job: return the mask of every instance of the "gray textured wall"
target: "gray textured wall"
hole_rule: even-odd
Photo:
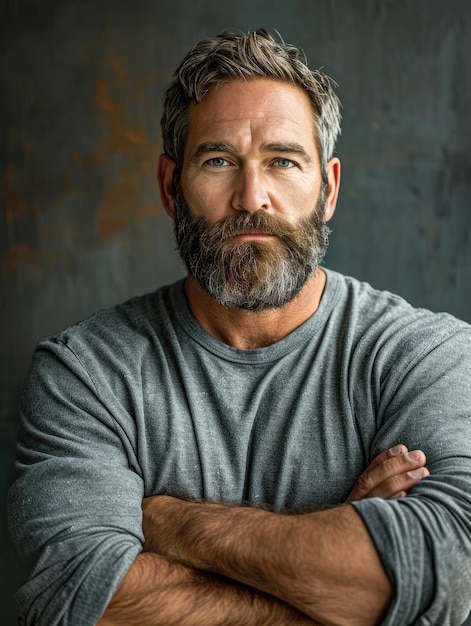
[[[0,197],[1,331],[0,484],[1,491],[0,622],[5,626],[16,624],[10,596],[20,574],[5,530],[4,497],[12,475],[18,392],[34,346],[40,337],[54,332],[96,310],[179,277],[184,273],[174,250],[171,227],[160,206],[154,172],[160,148],[159,121],[162,90],[177,62],[192,43],[231,26],[245,30],[261,26],[278,29],[287,41],[303,46],[313,66],[321,67],[337,80],[344,107],[343,133],[338,151],[343,163],[343,178],[327,265],[403,295],[414,304],[449,311],[471,323],[471,115],[471,3],[463,0],[244,0],[234,2],[179,0],[0,0]]]

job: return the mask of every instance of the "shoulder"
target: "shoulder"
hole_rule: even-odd
[[[117,362],[124,357],[128,361],[131,354],[135,360],[162,336],[173,322],[172,307],[171,303],[173,294],[182,288],[179,282],[174,284],[162,287],[151,293],[138,296],[116,306],[98,311],[54,335],[42,339],[36,349],[36,356],[42,352],[49,352],[67,361],[70,357],[89,364],[98,359],[102,362]]]
[[[444,343],[460,346],[460,351],[471,349],[471,325],[445,312],[433,312],[424,308],[414,307],[402,297],[389,291],[376,289],[368,283],[328,270],[328,279],[333,283],[338,294],[334,312],[341,320],[356,345],[362,345],[365,349],[376,352],[384,349],[402,356],[406,354],[419,356]]]
[[[346,315],[359,321],[364,320],[364,324],[368,325],[373,321],[383,322],[384,325],[389,324],[396,319],[401,320],[402,324],[421,320],[425,323],[436,323],[454,329],[471,330],[471,324],[461,320],[446,312],[434,312],[425,308],[417,307],[412,305],[402,297],[389,291],[376,289],[369,283],[327,269],[327,277],[337,295],[336,306],[342,315]]]

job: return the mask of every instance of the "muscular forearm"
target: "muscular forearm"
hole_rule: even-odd
[[[216,575],[200,572],[151,553],[140,553],[127,573],[98,626],[252,626],[278,624],[303,624],[316,625],[314,621],[278,599],[235,582]]]
[[[297,516],[281,515],[251,508],[185,502],[175,499],[163,498],[156,501],[157,506],[153,507],[152,498],[147,504],[147,549],[163,554],[173,560],[227,577],[275,596],[321,623],[327,625],[367,626],[377,624],[386,610],[391,598],[391,587],[366,528],[352,506],[346,506]]]
[[[378,623],[391,601],[391,587],[365,526],[353,508],[349,506],[295,516],[284,516],[252,508],[230,507],[214,504],[187,503],[173,498],[152,497],[143,500],[143,529],[146,540],[145,548],[196,568],[224,576],[277,597],[323,624],[330,625],[368,626]],[[408,453],[407,447],[401,444],[379,455],[359,478],[349,497],[349,502],[369,497],[395,498],[404,496],[410,488],[428,474],[425,455],[419,451]],[[280,620],[272,623],[290,623]]]
[[[146,553],[139,555],[108,607],[100,626],[176,624],[190,625],[326,624],[366,625],[375,623],[389,601],[390,587],[365,527],[351,506],[291,518],[248,508],[230,508],[219,505],[188,503],[177,499],[157,496],[143,500],[143,527]],[[352,501],[368,497],[401,497],[428,472],[410,475],[409,470],[423,467],[426,459],[422,453],[412,459],[406,457],[407,448],[401,445],[378,456],[359,479],[348,500]]]

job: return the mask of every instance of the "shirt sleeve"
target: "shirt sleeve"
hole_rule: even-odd
[[[461,626],[471,610],[471,332],[466,328],[439,342],[432,332],[425,333],[419,349],[408,350],[404,345],[390,362],[388,372],[383,371],[381,382],[383,394],[379,414],[379,427],[372,452],[372,457],[395,443],[404,443],[411,449],[421,448],[427,455],[427,466],[432,474],[420,482],[405,499],[389,501],[374,498],[356,502],[354,506],[366,525],[394,587],[395,596],[383,626],[410,624],[420,626]]]
[[[101,393],[81,362],[68,346],[56,339],[43,342],[36,351],[26,382],[21,405],[21,418],[18,442],[17,477],[10,490],[8,505],[10,532],[20,559],[27,567],[26,582],[18,589],[16,597],[22,624],[42,626],[91,626],[98,621],[129,567],[142,548],[141,505],[144,487],[135,461],[131,416],[117,404],[112,408],[100,399]]]

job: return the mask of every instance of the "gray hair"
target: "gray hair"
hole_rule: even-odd
[[[238,34],[226,31],[214,38],[201,41],[189,51],[175,72],[174,79],[166,91],[164,97],[161,123],[164,152],[177,163],[176,172],[180,172],[188,133],[188,109],[191,102],[199,103],[211,88],[235,78],[247,80],[259,78],[269,78],[292,83],[302,88],[309,97],[313,110],[316,132],[316,140],[323,171],[325,171],[327,161],[332,157],[340,130],[340,102],[334,91],[334,82],[320,70],[311,70],[307,65],[307,60],[302,50],[270,35],[264,28],[244,34]]]

